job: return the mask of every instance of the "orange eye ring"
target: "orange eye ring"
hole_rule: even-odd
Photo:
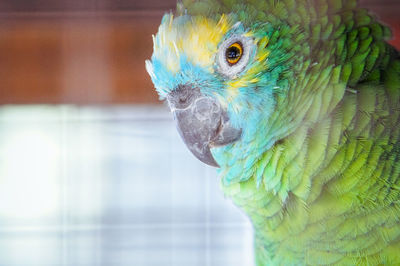
[[[226,61],[227,61],[229,65],[233,65],[237,63],[238,63],[242,56],[243,52],[243,47],[241,43],[239,42],[235,42],[228,47],[225,52]]]

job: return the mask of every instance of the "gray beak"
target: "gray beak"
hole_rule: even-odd
[[[234,128],[230,125],[227,113],[223,110],[218,102],[214,98],[201,94],[200,89],[192,87],[188,85],[181,85],[169,94],[167,98],[169,105],[174,116],[178,131],[183,140],[191,152],[201,161],[212,166],[219,167],[211,153],[210,148],[216,146],[222,146],[233,142],[240,138],[241,130]]]

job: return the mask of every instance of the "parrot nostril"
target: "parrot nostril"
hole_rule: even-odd
[[[168,101],[173,108],[182,109],[189,107],[196,98],[200,97],[201,93],[199,88],[193,88],[192,86],[188,85],[178,85],[175,90],[172,91],[168,96]]]
[[[187,100],[186,94],[184,97],[183,95],[179,97],[179,103],[184,104]]]

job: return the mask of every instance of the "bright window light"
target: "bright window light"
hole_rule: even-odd
[[[53,215],[57,210],[59,206],[59,194],[60,187],[57,183],[60,169],[60,147],[57,131],[46,132],[46,128],[37,128],[30,126],[21,126],[9,128],[2,133],[0,141],[0,217],[23,219],[33,219]]]

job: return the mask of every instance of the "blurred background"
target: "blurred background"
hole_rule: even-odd
[[[215,171],[196,160],[183,145],[174,127],[169,111],[160,103],[144,67],[144,60],[151,56],[152,44],[151,34],[155,33],[164,12],[174,9],[175,0],[149,0],[145,1],[125,0],[0,0],[0,265],[245,265],[253,265],[252,231],[249,221],[231,202],[223,197]],[[400,2],[396,0],[363,0],[362,4],[374,11],[380,19],[391,26],[395,37],[391,43],[400,49]]]

